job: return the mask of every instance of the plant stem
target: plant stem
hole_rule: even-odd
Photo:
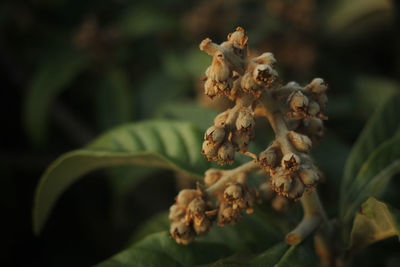
[[[258,171],[261,167],[254,161],[250,161],[236,168],[231,170],[225,171],[223,176],[214,184],[206,189],[206,191],[209,195],[213,195],[224,188],[226,184],[230,182],[236,178],[239,173],[243,173],[248,174]]]

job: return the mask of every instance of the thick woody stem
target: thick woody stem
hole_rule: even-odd
[[[232,181],[237,178],[238,174],[245,173],[243,174],[248,174],[253,173],[259,170],[260,166],[254,161],[250,161],[234,169],[226,171],[224,171],[224,175],[214,184],[208,188],[207,187],[206,191],[209,195],[213,195],[218,192],[222,190],[226,185],[228,183]]]

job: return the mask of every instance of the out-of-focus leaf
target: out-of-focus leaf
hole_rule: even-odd
[[[71,84],[78,75],[84,71],[88,64],[89,58],[80,52],[72,48],[67,48],[59,51],[41,64],[33,76],[29,87],[28,88],[25,103],[25,127],[29,136],[36,145],[40,145],[44,143],[46,139],[46,131],[48,122],[47,113],[52,102],[57,96],[59,94]]]
[[[174,18],[165,12],[163,12],[154,7],[142,6],[135,6],[125,11],[117,25],[117,28],[120,30],[124,37],[131,38],[138,38],[162,32],[170,30],[176,27],[176,22]]]
[[[132,237],[129,242],[131,244],[135,243],[141,240],[147,236],[151,234],[164,231],[168,231],[169,229],[170,223],[168,217],[168,212],[162,212],[160,213],[155,215],[141,224]]]
[[[382,103],[373,114],[357,140],[352,149],[345,165],[343,178],[341,183],[340,200],[340,208],[342,216],[345,209],[345,203],[349,198],[349,190],[352,186],[361,167],[370,156],[373,151],[388,139],[395,135],[399,129],[400,123],[400,116],[397,115],[400,113],[400,94],[396,94],[389,98],[387,102]]]
[[[344,0],[334,2],[336,5],[330,8],[329,12],[326,16],[327,20],[325,23],[325,32],[333,38],[338,39],[353,39],[362,34],[368,33],[392,22],[394,17],[394,7],[391,0],[354,0],[352,1]]]
[[[97,99],[97,108],[100,120],[100,124],[103,129],[108,129],[117,125],[131,121],[133,116],[132,98],[128,79],[123,71],[116,69],[109,72],[102,80],[99,90],[96,95]]]
[[[385,203],[383,203],[372,197],[362,204],[360,211],[356,213],[350,237],[350,245],[349,250],[354,251],[373,243],[393,236],[398,236],[400,239],[400,211],[391,207]]]
[[[224,257],[232,253],[227,247],[221,244],[206,242],[195,242],[186,246],[177,244],[173,239],[169,238],[169,234],[166,232],[159,232],[151,235],[127,249],[119,253],[107,260],[97,265],[98,267],[141,266],[191,266],[210,263],[222,257]]]
[[[36,190],[33,214],[34,233],[39,233],[48,217],[58,198],[69,186],[85,174],[96,169],[113,166],[134,165],[155,166],[183,171],[199,178],[210,165],[198,151],[201,151],[202,133],[190,123],[171,121],[150,121],[125,125],[109,131],[84,148],[67,153],[61,156],[50,165],[41,178]]]
[[[161,106],[157,111],[155,115],[157,117],[169,119],[174,119],[187,121],[197,125],[201,129],[204,131],[212,125],[214,118],[218,115],[217,111],[207,108],[199,106],[197,103],[191,102],[183,102],[179,103],[171,103]]]
[[[341,213],[345,222],[350,220],[354,213],[367,198],[371,196],[379,196],[384,190],[388,184],[392,176],[396,173],[400,171],[400,133],[394,137],[386,141],[376,149],[362,166],[354,181],[349,188],[347,188],[345,197],[344,207]]]
[[[393,81],[384,78],[365,76],[360,76],[355,79],[355,89],[354,93],[357,98],[357,104],[359,105],[359,109],[363,115],[367,116],[371,115],[371,111],[372,111],[381,104],[388,100],[390,97],[399,92],[400,88],[399,84]]]

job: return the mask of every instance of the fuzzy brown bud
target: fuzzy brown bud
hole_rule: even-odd
[[[236,127],[238,131],[242,131],[251,132],[252,129],[255,125],[254,115],[250,110],[244,109],[239,112],[236,122]]]
[[[242,216],[239,209],[233,209],[233,207],[227,203],[223,202],[224,203],[221,203],[218,215],[218,224],[219,226],[228,225],[230,226],[236,224],[242,217]]]
[[[253,59],[253,61],[259,64],[264,64],[272,66],[274,66],[276,63],[277,62],[273,54],[269,52],[267,52]]]
[[[256,66],[252,74],[255,81],[259,84],[261,84],[265,86],[270,87],[272,84],[276,79],[278,75],[278,74],[271,66],[264,64],[260,64]]]
[[[195,225],[200,225],[202,222],[206,217],[205,213],[207,206],[205,202],[201,197],[197,197],[190,202],[187,208],[186,217],[186,223],[189,225],[192,220]]]
[[[201,196],[201,192],[199,190],[189,189],[184,189],[182,190],[181,190],[176,198],[176,203],[181,207],[182,207],[186,208],[193,199],[198,197]]]
[[[315,169],[310,166],[302,165],[298,172],[298,174],[305,186],[310,187],[315,186],[318,182],[320,178],[318,173]]]
[[[172,222],[170,226],[170,232],[171,236],[175,239],[178,244],[181,244],[186,245],[193,241],[195,237],[195,235],[191,227],[190,227],[186,225],[182,222]]]
[[[227,142],[222,144],[218,151],[218,158],[221,164],[227,163],[230,164],[233,162],[234,157],[234,153],[235,153],[233,145],[231,143]]]
[[[303,194],[305,188],[304,185],[301,180],[297,177],[294,177],[292,181],[292,185],[290,191],[288,191],[287,197],[292,198],[290,199],[295,199],[295,200],[301,197]]]
[[[265,168],[274,168],[277,164],[279,160],[278,157],[278,147],[272,146],[270,146],[265,150],[260,153],[258,161],[261,166]]]
[[[316,117],[320,112],[320,106],[317,102],[313,101],[312,100],[309,104],[308,109],[308,114],[312,117]]]
[[[243,153],[247,151],[248,146],[250,142],[250,133],[246,132],[239,132],[235,131],[232,136],[232,142],[237,151],[241,151]]]
[[[308,98],[300,91],[294,91],[288,98],[288,102],[290,107],[292,111],[299,112],[305,112],[307,109],[309,102]]]
[[[291,130],[288,134],[288,137],[291,142],[296,149],[301,152],[305,152],[307,153],[311,150],[312,144],[312,142],[308,136],[292,131]]]
[[[175,204],[171,206],[169,210],[169,220],[172,221],[178,221],[182,219],[185,215],[185,209],[177,204]]]
[[[281,161],[282,167],[287,170],[291,172],[296,171],[301,161],[299,156],[293,153],[288,153],[284,155]]]
[[[207,140],[203,142],[202,149],[202,153],[206,158],[210,160],[214,159],[217,155],[218,153],[219,145],[215,143],[212,141]]]
[[[285,195],[287,194],[287,193],[291,188],[292,184],[292,180],[290,176],[285,172],[281,170],[278,170],[271,178],[271,183],[272,189],[278,193]]]
[[[204,140],[208,140],[214,143],[220,143],[224,140],[225,136],[225,131],[223,128],[217,127],[213,125],[214,126],[212,126],[206,130],[204,138]]]
[[[216,116],[214,120],[214,125],[221,128],[222,127],[224,127],[226,121],[229,115],[229,110],[230,112],[229,108],[228,110],[221,113]]]
[[[307,85],[306,89],[315,94],[320,94],[325,93],[328,87],[327,83],[321,78],[314,78],[310,84],[308,85]]]
[[[210,169],[205,172],[205,174],[204,181],[206,186],[210,186],[219,180],[222,176],[223,172],[222,170],[214,169]]]
[[[205,83],[204,86],[204,93],[211,98],[212,98],[217,95],[218,92],[216,87],[215,84],[212,79],[208,78]]]

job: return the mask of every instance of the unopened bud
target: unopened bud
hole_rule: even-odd
[[[277,171],[271,178],[271,183],[272,187],[275,191],[279,193],[284,194],[290,190],[292,185],[292,181],[291,177],[284,172],[282,171]]]
[[[248,72],[247,72],[242,76],[241,80],[241,84],[240,84],[243,91],[251,93],[258,93],[259,90],[262,90],[262,87],[257,83],[256,82],[252,75]]]
[[[207,233],[210,229],[212,225],[212,221],[207,218],[206,218],[199,224],[195,224],[194,223],[193,228],[197,235],[203,235]]]
[[[308,136],[301,134],[298,133],[294,131],[290,131],[288,134],[288,137],[289,139],[297,150],[301,152],[305,152],[307,153],[311,150],[312,144],[312,142]]]
[[[230,72],[229,68],[225,60],[225,56],[224,56],[223,52],[218,51],[214,56],[213,59],[211,66],[207,69],[206,73],[207,77],[211,79],[216,82],[223,82],[228,80]]]
[[[313,117],[317,116],[320,112],[320,106],[317,102],[313,101],[312,100],[309,104],[308,109],[308,114]]]
[[[217,95],[217,89],[214,82],[213,83],[212,79],[208,78],[205,83],[204,86],[204,93],[211,98],[212,98]]]
[[[232,33],[229,34],[227,39],[232,43],[233,47],[237,48],[238,49],[242,49],[246,46],[248,39],[248,38],[245,34],[244,29],[240,27],[237,27],[236,31]]]
[[[220,143],[224,140],[225,136],[225,131],[223,128],[217,127],[214,125],[207,129],[204,138],[204,140],[208,140],[213,142],[216,143]]]
[[[255,123],[254,119],[254,115],[251,111],[247,110],[243,110],[239,112],[236,122],[236,127],[238,131],[245,131],[249,132],[254,127]]]
[[[294,178],[293,179],[292,186],[290,190],[287,195],[289,198],[293,199],[297,199],[301,197],[303,195],[304,189],[305,188],[304,185],[301,180],[297,177],[296,177]]]
[[[204,220],[205,216],[205,212],[207,207],[205,202],[201,197],[197,197],[190,202],[187,208],[186,217],[186,222],[189,226],[191,220],[192,221],[197,225],[200,225],[203,220]]]
[[[328,86],[326,82],[321,78],[316,78],[312,80],[312,82],[308,85],[307,85],[306,89],[310,91],[315,94],[319,94],[323,93],[327,90],[327,86]]]
[[[229,115],[229,111],[230,111],[229,109],[217,115],[214,120],[214,125],[218,127],[224,127],[226,121]]]
[[[259,154],[259,163],[264,167],[271,168],[275,167],[278,161],[277,148],[278,147],[271,146],[270,147],[263,151]]]
[[[203,142],[202,149],[202,153],[208,160],[212,159],[217,156],[219,145],[215,143],[212,141],[207,140]]]
[[[224,191],[224,197],[225,201],[230,202],[236,201],[237,200],[244,197],[243,196],[244,194],[242,186],[238,184],[231,184],[227,186],[227,187]]]
[[[320,178],[316,170],[309,166],[302,165],[298,172],[298,174],[305,186],[310,187],[314,186],[319,180]]]
[[[306,111],[308,106],[309,102],[308,98],[300,91],[295,91],[290,95],[288,99],[289,105],[292,110],[296,112],[302,112]]]
[[[293,153],[288,153],[284,155],[281,162],[283,168],[290,171],[294,171],[297,170],[300,163],[300,157],[297,155]]]
[[[232,206],[227,203],[223,202],[224,203],[221,203],[218,215],[218,225],[220,226],[227,225],[231,225],[229,226],[236,224],[242,217],[242,216],[239,209],[233,209]]]
[[[264,64],[272,66],[274,66],[276,63],[277,62],[273,54],[269,52],[267,52],[253,59],[253,61],[259,64]]]
[[[226,163],[232,163],[234,158],[234,152],[235,154],[234,148],[232,144],[228,142],[222,144],[218,151],[218,158],[221,162],[221,164]]]
[[[169,220],[172,221],[176,221],[180,220],[184,217],[185,213],[185,209],[177,204],[175,204],[171,206],[169,210]]]
[[[192,229],[188,226],[181,222],[172,222],[170,226],[170,232],[171,236],[175,239],[178,244],[181,244],[186,245],[193,241],[195,237],[195,235]]]
[[[232,138],[232,142],[236,149],[236,151],[240,151],[243,153],[247,151],[248,146],[250,142],[250,133],[246,132],[236,132],[236,130],[233,134]]]
[[[181,190],[176,198],[176,203],[181,207],[182,207],[186,208],[193,199],[200,196],[201,194],[198,190],[190,189],[185,189]]]

